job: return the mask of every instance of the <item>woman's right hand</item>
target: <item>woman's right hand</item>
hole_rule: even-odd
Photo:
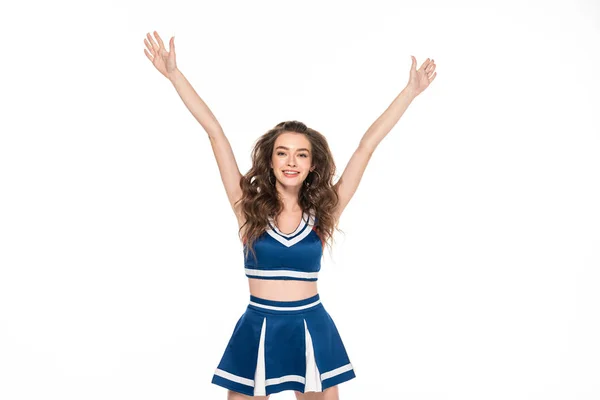
[[[148,50],[144,49],[146,55],[157,69],[162,74],[168,79],[177,69],[175,52],[174,37],[171,38],[169,43],[170,51],[167,51],[164,46],[163,42],[157,32],[153,31],[154,34],[158,42],[158,45],[147,32],[147,41],[145,38],[144,41]]]

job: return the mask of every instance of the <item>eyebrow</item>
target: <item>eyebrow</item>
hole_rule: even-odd
[[[297,149],[297,151],[306,151],[310,153],[310,151],[308,149],[304,148],[299,148],[301,149]],[[289,148],[284,146],[277,146],[276,149],[282,148],[286,150],[289,150]]]

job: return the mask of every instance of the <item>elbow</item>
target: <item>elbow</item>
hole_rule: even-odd
[[[371,157],[377,146],[377,144],[370,142],[366,140],[362,140],[359,145],[359,146],[357,150],[359,152],[363,152],[368,154],[369,158]]]

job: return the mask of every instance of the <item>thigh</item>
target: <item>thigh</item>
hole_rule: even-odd
[[[311,392],[303,393],[296,391],[294,392],[297,400],[339,400],[338,384],[326,389],[322,392]]]
[[[227,394],[227,400],[268,400],[270,396],[248,396],[228,389]]]

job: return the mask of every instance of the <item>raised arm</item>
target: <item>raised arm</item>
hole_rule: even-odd
[[[335,186],[339,198],[339,202],[336,211],[336,219],[338,219],[356,191],[370,159],[373,153],[379,144],[395,125],[411,103],[436,77],[434,60],[427,59],[417,71],[416,66],[416,59],[411,56],[412,62],[409,81],[407,85],[378,119],[371,125],[362,138],[357,149],[353,154],[342,175]]]
[[[182,73],[177,69],[172,75],[170,79],[179,95],[188,109],[205,130],[208,135],[211,145],[230,204],[233,208],[235,203],[242,195],[240,184],[241,175],[233,152],[229,142],[216,118],[205,103],[196,92]]]
[[[231,206],[239,220],[239,213],[234,206],[235,202],[241,198],[242,192],[240,185],[241,174],[229,142],[216,118],[209,108],[196,92],[190,83],[176,66],[174,36],[170,40],[170,51],[166,50],[158,33],[154,30],[154,35],[158,43],[153,40],[149,33],[144,41],[150,53],[144,49],[146,55],[163,75],[169,79],[187,108],[201,125],[208,135],[226,192]]]

